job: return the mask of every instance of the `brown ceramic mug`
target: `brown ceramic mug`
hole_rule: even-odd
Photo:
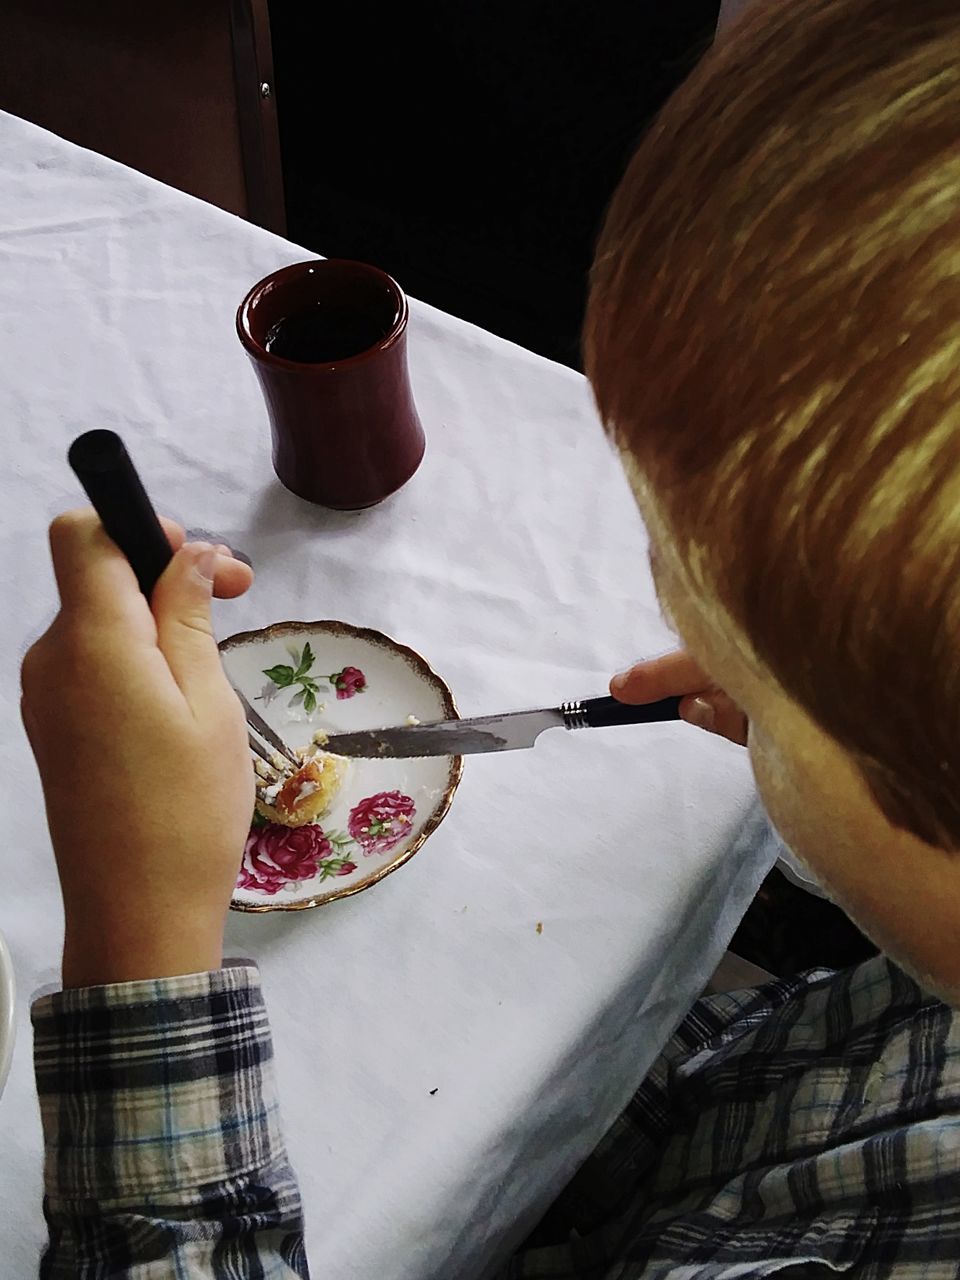
[[[385,273],[364,263],[332,259],[299,263],[278,270],[255,284],[237,311],[237,331],[260,381],[271,423],[274,468],[279,479],[290,491],[312,502],[339,510],[372,506],[400,488],[418,469],[426,444],[410,386],[406,357],[407,299],[397,283]]]

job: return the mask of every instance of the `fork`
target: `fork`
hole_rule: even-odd
[[[169,542],[140,478],[121,438],[111,430],[95,429],[82,434],[73,441],[68,452],[68,460],[98,515],[106,531],[127,558],[136,575],[141,590],[148,599],[157,580],[173,556]],[[257,779],[257,798],[269,804],[269,791],[281,785],[301,767],[302,761],[255,709],[241,692],[233,688],[242,705],[248,726],[248,740]]]
[[[248,728],[248,743],[254,757],[253,766],[258,779],[257,797],[265,803],[272,803],[267,789],[277,788],[296,773],[303,762],[256,710],[241,691],[232,686],[244,710]]]

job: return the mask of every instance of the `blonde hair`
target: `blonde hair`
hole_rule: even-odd
[[[800,0],[747,11],[728,40],[716,45],[666,107],[640,146],[611,204],[594,263],[584,337],[585,364],[606,426],[651,495],[701,605],[852,758],[888,820],[942,849],[960,848],[960,17],[954,0]]]

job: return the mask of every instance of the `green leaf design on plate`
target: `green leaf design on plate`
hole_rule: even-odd
[[[316,659],[308,640],[299,654],[293,650],[296,667],[280,663],[268,669],[263,669],[263,673],[279,688],[289,688],[299,686],[289,705],[293,707],[302,704],[307,714],[311,714],[317,709],[319,688],[316,678],[308,674]]]
[[[295,674],[295,678],[306,674],[312,666],[315,659],[309,641],[307,641],[304,646]]]
[[[350,859],[345,857],[335,857],[337,858],[326,859],[319,863],[320,880],[323,881],[338,874]]]

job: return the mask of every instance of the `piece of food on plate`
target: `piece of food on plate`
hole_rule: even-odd
[[[256,804],[257,811],[268,820],[290,827],[296,827],[315,822],[327,812],[342,783],[347,760],[329,753],[319,751],[310,758],[284,783],[266,789],[263,800],[258,797]]]

